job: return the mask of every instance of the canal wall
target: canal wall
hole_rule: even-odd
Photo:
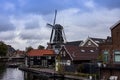
[[[67,75],[60,74],[55,71],[56,70],[50,69],[42,69],[38,68],[40,69],[36,68],[32,68],[20,67],[19,69],[23,71],[28,72],[42,76],[45,76],[49,78],[55,78],[53,77],[58,78],[62,78],[64,80],[64,78],[67,79],[71,79],[74,80],[72,79],[77,80],[91,80],[89,79],[77,76]]]

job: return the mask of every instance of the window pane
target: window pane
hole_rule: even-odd
[[[120,50],[119,52],[118,50],[114,52],[114,56],[115,54],[114,58],[115,62],[120,62]]]
[[[120,62],[120,55],[115,55],[115,62]]]
[[[104,62],[107,62],[108,60],[108,55],[104,54]]]
[[[108,60],[108,56],[109,52],[108,51],[104,51],[103,53],[104,57],[104,62],[107,62]]]
[[[109,52],[108,51],[104,51],[104,54],[108,54]]]
[[[120,54],[120,51],[115,51],[115,54]]]

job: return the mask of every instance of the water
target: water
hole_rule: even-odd
[[[1,63],[0,61],[0,80],[64,80],[62,79],[64,78],[60,79],[56,78],[51,78],[51,79],[46,76],[40,76],[40,74],[35,74],[22,71],[17,68],[7,68],[5,67],[6,63]],[[65,80],[71,80],[69,79],[64,79]]]
[[[28,73],[20,70],[17,68],[4,68],[4,70],[0,68],[2,71],[0,71],[0,80],[64,80],[62,79],[54,78],[56,79],[51,78],[51,79],[46,76],[41,76],[37,74]],[[66,80],[71,80],[69,79],[63,79]]]
[[[21,71],[17,68],[6,68],[3,73],[2,71],[0,74],[0,80],[24,80],[24,72]]]

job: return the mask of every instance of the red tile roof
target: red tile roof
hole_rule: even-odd
[[[54,55],[55,54],[54,50],[40,50],[34,49],[30,51],[30,53],[29,51],[27,55],[30,56],[41,56],[50,55]]]

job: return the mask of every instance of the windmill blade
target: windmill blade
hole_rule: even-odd
[[[64,30],[63,31],[63,36],[65,40],[64,42],[66,43],[67,41]]]
[[[51,25],[52,24],[47,23],[47,27],[54,29],[55,29],[55,26]]]
[[[48,23],[46,24],[47,26],[52,28],[54,26]]]
[[[50,42],[51,44],[53,33],[53,27],[52,30],[50,38]]]
[[[57,13],[57,10],[55,10],[55,15],[53,25],[54,27],[55,25]]]

